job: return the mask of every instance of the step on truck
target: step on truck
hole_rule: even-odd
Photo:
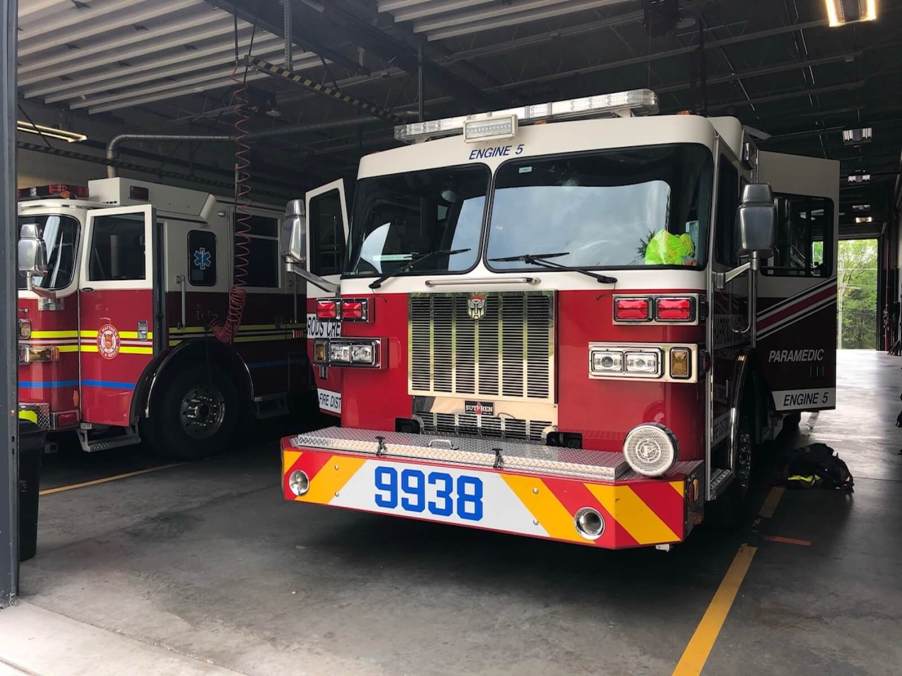
[[[146,441],[162,454],[188,460],[225,449],[245,415],[269,416],[284,412],[290,398],[302,398],[312,382],[304,343],[304,291],[279,258],[288,247],[282,209],[257,205],[241,206],[244,235],[236,235],[236,203],[205,192],[123,178],[90,181],[87,187],[59,185],[21,189],[19,202],[18,351],[19,415],[50,432],[77,432],[83,451],[103,450]],[[248,254],[239,322],[228,322],[235,306],[236,261],[245,247]]]
[[[286,267],[307,280],[308,343],[322,410],[335,416],[335,425],[282,439],[282,493],[286,499],[608,548],[669,547],[684,540],[718,501],[734,503],[746,493],[757,446],[797,420],[800,413],[835,407],[836,269],[838,162],[758,151],[754,139],[736,118],[657,114],[655,93],[639,90],[398,126],[395,137],[410,144],[361,158],[350,220],[342,181],[308,193],[305,219],[298,204],[289,211],[293,233]]]

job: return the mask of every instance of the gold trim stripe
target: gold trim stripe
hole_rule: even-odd
[[[315,476],[311,478],[309,491],[303,496],[296,498],[297,501],[312,502],[322,504],[329,504],[339,491],[364,463],[367,459],[347,456],[332,455],[327,462]]]
[[[585,484],[588,489],[621,527],[625,529],[639,544],[652,544],[677,541],[681,539],[670,528],[628,485],[615,485]]]
[[[554,494],[540,478],[517,475],[500,474],[503,479],[532,514],[536,520],[547,532],[550,537],[565,540],[577,542],[585,542],[575,529],[573,517]]]

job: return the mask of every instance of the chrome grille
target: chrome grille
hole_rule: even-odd
[[[461,414],[417,412],[416,415],[422,422],[423,427],[422,432],[428,434],[439,434],[443,433],[459,436],[464,436],[518,440],[533,442],[543,442],[543,432],[552,426],[551,421],[526,420],[495,416],[479,416],[471,414]]]
[[[471,319],[468,313],[469,294],[412,294],[410,298],[409,351],[409,385],[411,394],[422,395],[454,394],[509,399],[553,401],[554,296],[547,292],[485,294],[485,315],[478,320]]]

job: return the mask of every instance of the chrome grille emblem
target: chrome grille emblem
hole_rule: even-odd
[[[472,320],[477,321],[483,318],[486,312],[486,296],[479,294],[471,294],[467,301],[467,307],[468,315]]]

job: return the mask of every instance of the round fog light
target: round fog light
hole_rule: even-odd
[[[600,513],[595,509],[586,507],[578,510],[574,518],[576,530],[584,538],[590,540],[596,540],[603,534],[605,526],[604,520]]]
[[[654,477],[661,476],[673,465],[677,458],[676,440],[670,432],[662,426],[654,424],[643,424],[632,429],[626,438],[623,449],[626,461],[634,471],[645,476]]]
[[[299,497],[307,493],[309,489],[309,479],[305,472],[299,470],[295,470],[289,475],[288,484],[289,488],[293,494]]]

